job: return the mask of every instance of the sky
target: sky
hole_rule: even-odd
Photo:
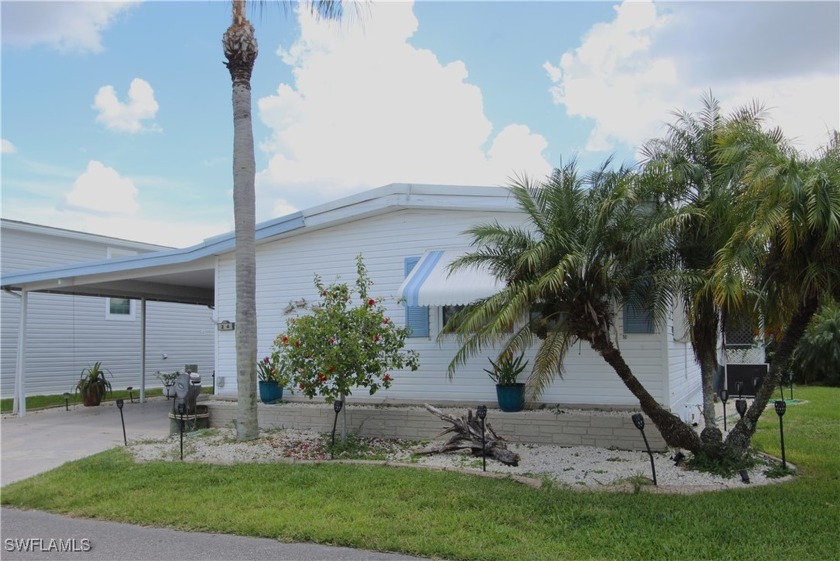
[[[767,108],[768,126],[779,125],[800,151],[812,153],[827,142],[830,131],[840,129],[840,4],[836,2],[606,2],[438,1],[394,2],[379,0],[351,9],[341,22],[317,21],[295,4],[263,3],[249,12],[261,50],[251,79],[256,157],[257,221],[264,221],[393,182],[505,186],[515,177],[541,178],[574,157],[582,170],[597,168],[605,159],[633,165],[644,141],[662,136],[675,111],[699,111],[702,95],[711,91],[727,113],[756,100]],[[1,1],[0,135],[2,139],[2,218],[17,220],[182,248],[233,230],[231,85],[220,37],[230,23],[230,3],[221,0],[104,2]]]

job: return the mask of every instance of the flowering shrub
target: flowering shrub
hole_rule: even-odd
[[[418,368],[418,357],[416,351],[403,351],[408,330],[396,326],[386,315],[382,300],[369,296],[369,290],[372,283],[367,274],[361,255],[357,259],[357,278],[355,291],[342,282],[324,286],[319,276],[315,275],[315,285],[321,296],[320,305],[312,307],[312,314],[288,320],[286,331],[276,337],[273,349],[278,356],[280,367],[290,373],[296,387],[307,397],[323,396],[328,403],[351,395],[352,388],[361,387],[368,388],[371,396],[381,388],[388,388],[395,379],[389,370],[408,368],[413,371]],[[356,306],[351,305],[354,295],[360,300]]]
[[[276,382],[285,387],[289,384],[291,380],[279,363],[279,354],[275,349],[270,356],[265,357],[257,362],[257,367],[258,377],[260,381]]]

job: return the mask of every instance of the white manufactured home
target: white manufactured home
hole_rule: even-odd
[[[446,267],[453,257],[469,250],[469,238],[462,232],[479,223],[523,224],[526,220],[505,188],[393,184],[325,204],[257,225],[257,293],[259,357],[268,353],[273,339],[299,310],[296,301],[318,302],[313,280],[316,273],[326,282],[355,282],[355,256],[362,254],[373,284],[373,295],[384,298],[392,320],[413,329],[407,345],[420,353],[420,368],[415,372],[395,372],[393,386],[370,397],[364,390],[352,396],[353,401],[372,403],[495,403],[495,387],[483,369],[489,366],[487,358],[496,356],[493,348],[459,368],[450,381],[446,368],[459,346],[455,338],[438,336],[451,308],[493,293],[495,280],[477,270],[447,277]],[[184,294],[206,291],[211,278],[216,325],[235,321],[235,270],[233,233],[209,239],[196,247],[133,257],[108,267],[81,265],[72,270],[3,278],[4,287],[72,293],[88,290],[121,290],[126,297],[138,297],[142,293],[124,281],[145,279],[148,291],[177,302],[176,287]],[[699,416],[700,375],[678,313],[664,328],[653,328],[644,318],[628,317],[619,322],[620,347],[634,373],[658,401],[687,421]],[[568,354],[563,380],[559,378],[541,396],[540,403],[589,408],[638,408],[638,402],[607,364],[584,343]],[[232,329],[215,329],[215,390],[218,395],[236,397],[235,324]],[[73,287],[59,282],[72,274]]]
[[[128,298],[34,292],[28,295],[25,345],[26,395],[71,393],[82,369],[98,361],[114,375],[111,379],[113,389],[139,388],[141,381],[143,307],[140,301]],[[28,223],[2,219],[0,233],[2,274],[4,278],[21,272],[100,260],[118,260],[126,257],[146,255],[169,249],[161,246]],[[215,356],[211,311],[205,306],[174,303],[148,302],[145,309],[148,337],[145,343],[147,372],[180,370],[187,364],[199,364],[199,371],[212,372]],[[21,291],[4,290],[2,294],[1,369],[0,388],[3,398],[13,397],[18,359],[21,301]],[[161,386],[160,382],[151,374],[147,386]]]

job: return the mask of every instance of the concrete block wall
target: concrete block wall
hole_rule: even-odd
[[[632,450],[644,450],[644,442],[640,433],[632,423],[630,411],[620,414],[607,414],[595,411],[589,412],[579,410],[557,414],[549,410],[527,411],[508,413],[489,408],[486,423],[509,442],[569,446],[586,446]],[[350,430],[363,436],[417,440],[433,440],[448,424],[422,408],[411,407],[357,405],[351,404],[347,409],[347,422]],[[326,432],[332,429],[334,414],[332,407],[325,404],[317,406],[292,402],[285,402],[275,405],[258,404],[259,425],[262,429],[281,428]],[[234,427],[237,414],[235,402],[208,401],[211,427]],[[652,449],[660,451],[668,448],[656,428],[648,418],[645,430]],[[467,413],[465,408],[445,409],[447,413],[459,416]]]

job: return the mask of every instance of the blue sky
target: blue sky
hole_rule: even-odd
[[[711,89],[727,111],[757,98],[769,108],[769,122],[782,128],[804,152],[816,150],[840,124],[840,3],[834,2],[392,2],[366,3],[360,14],[340,23],[314,21],[306,11],[270,3],[251,13],[261,49],[252,81],[257,166],[257,219],[264,220],[370,188],[396,182],[503,185],[515,174],[541,176],[573,157],[587,170],[611,155],[619,162],[634,162],[639,144],[660,134],[674,109],[697,110],[702,93]],[[2,35],[2,217],[179,247],[233,229],[230,79],[224,64],[220,38],[230,21],[230,3],[219,1],[161,2],[3,2],[0,6]]]

